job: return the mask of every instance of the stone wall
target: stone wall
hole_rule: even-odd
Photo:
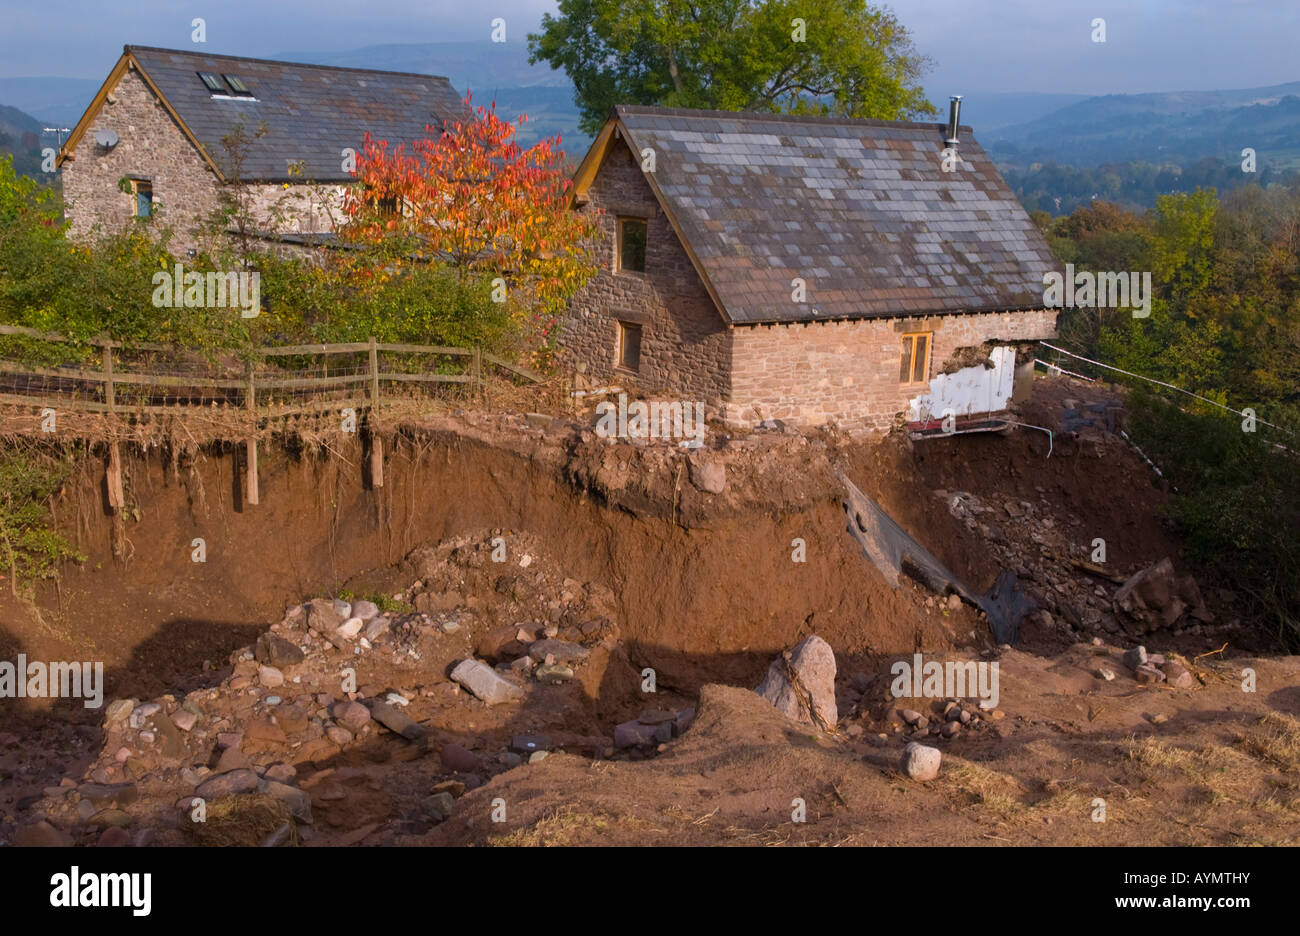
[[[603,211],[599,222],[603,238],[595,245],[600,271],[572,302],[560,336],[561,353],[568,362],[585,364],[587,376],[597,381],[622,381],[712,404],[720,402],[726,390],[730,365],[730,333],[625,143],[616,141],[589,190],[584,211]],[[645,273],[614,271],[619,216],[648,218]],[[640,367],[635,374],[616,367],[618,320],[642,325]]]
[[[958,348],[978,346],[987,341],[1010,342],[1051,338],[1055,335],[1056,311],[1047,309],[1028,312],[972,314],[794,324],[736,326],[733,336],[731,388],[722,416],[730,422],[747,425],[769,417],[806,425],[833,423],[853,429],[887,430],[895,417],[919,391],[917,385],[900,385],[901,335],[906,332],[932,332],[927,379],[938,373]]]
[[[127,70],[93,119],[70,158],[62,163],[62,181],[72,237],[85,240],[97,226],[102,233],[114,233],[134,222],[134,197],[119,190],[119,180],[127,176],[151,181],[157,210],[156,223],[171,226],[175,233],[172,248],[179,253],[197,244],[196,230],[217,207],[219,184],[210,168],[138,73]],[[97,130],[113,129],[120,141],[106,152],[94,141]]]
[[[110,93],[72,154],[62,165],[62,181],[73,238],[86,241],[97,226],[101,233],[114,233],[134,223],[134,196],[120,191],[119,181],[124,178],[144,179],[152,184],[157,226],[169,226],[175,231],[171,249],[178,255],[203,245],[200,231],[220,205],[221,183],[186,135],[136,71],[128,70]],[[342,186],[332,185],[249,183],[244,191],[250,213],[258,229],[300,233],[321,233],[333,230],[334,220],[341,217]],[[95,133],[103,128],[116,131],[120,142],[107,152],[95,143]]]

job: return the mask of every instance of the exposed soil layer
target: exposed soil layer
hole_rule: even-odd
[[[1088,675],[1089,634],[1121,647],[1143,640],[1193,656],[1228,643],[1225,658],[1263,646],[1232,619],[1231,594],[1201,583],[1216,621],[1143,636],[1111,613],[1112,582],[1094,580],[1071,565],[1104,539],[1107,569],[1124,576],[1167,556],[1181,563],[1177,541],[1159,518],[1164,495],[1140,459],[1108,430],[1059,433],[1060,412],[1083,390],[1065,381],[1042,381],[1022,421],[1058,429],[1052,443],[1034,430],[912,443],[899,434],[877,444],[779,429],[735,438],[712,432],[706,449],[689,453],[670,444],[604,440],[563,418],[455,413],[397,427],[384,438],[384,486],[370,486],[360,441],[314,453],[262,447],[259,506],[243,505],[237,451],[212,449],[175,461],[159,452],[125,451],[126,519],[114,519],[103,508],[102,470],[88,465],[55,507],[88,559],[41,599],[40,613],[3,598],[0,660],[103,660],[107,698],[147,699],[229,684],[247,646],[294,605],[315,595],[399,595],[426,615],[467,610],[476,623],[415,666],[363,671],[370,692],[417,687],[412,716],[447,741],[478,749],[488,762],[514,732],[542,729],[571,737],[581,759],[559,753],[538,764],[500,771],[465,804],[495,788],[530,806],[506,827],[456,819],[427,833],[435,841],[544,840],[586,841],[679,839],[721,841],[766,840],[792,795],[810,796],[819,816],[832,816],[848,799],[847,825],[824,826],[813,838],[848,838],[860,804],[906,803],[901,820],[941,803],[934,791],[898,797],[896,734],[884,713],[865,706],[857,739],[812,737],[740,694],[713,687],[700,700],[700,723],[668,749],[730,789],[745,774],[753,796],[731,803],[729,826],[670,822],[674,802],[684,819],[695,810],[685,788],[663,779],[669,757],[610,768],[604,738],[643,707],[637,674],[651,666],[664,703],[692,705],[706,684],[754,687],[775,655],[815,632],[835,649],[845,688],[852,674],[876,675],[899,655],[992,652],[986,625],[972,608],[929,595],[909,582],[890,589],[847,534],[835,470],[840,468],[975,591],[985,591],[1004,567],[1019,570],[1043,609],[1026,621],[1015,661],[1029,681],[1058,665]],[[540,693],[522,712],[482,711],[462,698],[440,702],[450,663],[480,651],[476,639],[494,628],[528,625],[575,628],[595,620],[602,651],[566,694]],[[82,772],[103,755],[102,714],[69,700],[54,705],[6,700],[5,729],[25,732],[23,759],[0,738],[0,773],[16,782],[0,798],[0,830],[28,820],[36,792]],[[1031,749],[1028,743],[1056,731],[1090,736],[1100,763],[1112,760],[1122,735],[1148,723],[1131,701],[1119,721],[1099,720],[1076,695],[1107,689],[1070,676],[1069,687],[1018,691],[1013,717],[1034,729],[1021,752],[990,734],[963,756],[996,759],[1014,789],[999,792],[1024,805],[1035,803],[1031,763],[1066,765],[1083,748]],[[326,844],[372,824],[375,841],[423,841],[423,832],[385,823],[450,772],[420,760],[420,769],[384,765],[364,783],[366,808],[335,809]],[[1277,692],[1238,710],[1212,731],[1192,728],[1188,744],[1229,745],[1267,710],[1293,714],[1295,699]],[[869,772],[860,789],[794,794],[753,766],[760,757],[789,778]],[[409,763],[402,745],[379,737],[328,763],[335,768]],[[596,798],[597,809],[536,797],[530,786],[557,771]],[[626,810],[608,833],[620,787],[649,811]],[[499,536],[511,561],[498,565],[483,557]],[[911,835],[880,832],[881,841],[926,841],[928,824]],[[1294,663],[1279,660],[1274,676],[1294,682]],[[957,789],[947,799],[959,815],[967,805]],[[857,689],[845,696],[846,713],[863,700]]]

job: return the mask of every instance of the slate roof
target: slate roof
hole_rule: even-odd
[[[1058,266],[1046,242],[966,126],[961,128],[958,171],[941,171],[946,125],[935,124],[621,106],[614,109],[634,152],[654,149],[656,170],[649,176],[724,307],[724,315],[736,323],[780,322],[1042,308],[1042,274]],[[792,302],[792,278],[807,281],[807,303]]]
[[[463,98],[445,77],[301,64],[128,45],[123,50],[134,58],[224,174],[230,175],[229,154],[220,141],[242,121],[249,138],[265,122],[269,132],[251,143],[239,175],[248,181],[288,181],[290,163],[304,162],[304,181],[341,182],[354,178],[342,169],[343,148],[362,149],[366,132],[394,147],[426,136],[427,124],[440,131],[445,121],[460,118]],[[254,97],[213,96],[198,75],[200,71],[241,78]]]

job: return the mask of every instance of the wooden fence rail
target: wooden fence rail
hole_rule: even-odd
[[[115,350],[177,353],[186,349],[155,343],[124,343],[101,337],[80,342],[101,349],[101,370],[81,366],[43,367],[0,360],[0,382],[9,376],[49,378],[83,382],[102,388],[102,400],[75,400],[7,390],[20,388],[0,387],[0,403],[28,405],[50,404],[106,414],[163,413],[177,414],[212,401],[164,404],[119,401],[118,386],[237,391],[223,396],[222,403],[247,409],[255,426],[258,419],[349,406],[373,408],[381,404],[381,383],[470,385],[476,394],[484,391],[484,364],[534,383],[544,381],[541,375],[477,348],[385,343],[371,337],[368,341],[255,348],[242,378],[118,371]],[[320,357],[322,366],[331,354],[367,354],[365,373],[314,377],[259,375],[257,365],[279,357]],[[411,373],[380,370],[380,353],[436,356],[469,359],[466,373]],[[259,395],[277,390],[333,391],[349,387],[364,387],[355,398],[322,400],[293,404],[276,404],[273,397],[259,406]],[[109,507],[120,512],[124,505],[118,442],[110,441],[106,479]],[[249,435],[245,441],[245,501],[252,506],[259,503],[257,436]],[[52,342],[77,342],[69,337],[22,326],[0,325],[0,336],[17,336]],[[372,434],[368,444],[371,485],[383,487],[382,440]]]
[[[372,405],[381,401],[381,383],[469,384],[481,392],[484,381],[484,363],[506,373],[535,383],[544,380],[540,374],[477,348],[389,343],[376,341],[267,347],[252,349],[257,360],[294,356],[326,358],[330,355],[368,353],[368,366],[365,373],[315,377],[259,375],[251,364],[247,376],[241,378],[117,371],[114,359],[114,349],[174,352],[181,349],[152,343],[123,343],[97,337],[82,342],[101,349],[102,363],[100,370],[80,366],[47,367],[0,362],[0,374],[73,380],[97,384],[103,388],[103,403],[84,401],[76,404],[92,411],[116,412],[126,408],[148,412],[175,411],[182,405],[117,407],[116,387],[122,385],[162,388],[198,388],[242,391],[244,406],[261,390],[332,390],[353,385],[365,385],[367,402]],[[385,371],[380,368],[379,353],[438,356],[469,359],[467,372],[455,374]],[[19,336],[54,342],[71,342],[75,339],[22,326],[0,325],[0,335]],[[0,393],[0,402],[37,401],[38,396],[19,393]]]

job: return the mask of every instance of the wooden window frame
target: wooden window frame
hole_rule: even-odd
[[[617,370],[631,374],[639,373],[642,355],[641,351],[644,337],[644,330],[641,323],[622,320],[616,320],[617,330],[615,349],[615,366]],[[636,348],[636,360],[635,365],[630,365],[625,362],[627,345],[626,337],[630,330],[635,330],[637,335]]]
[[[933,344],[933,331],[926,332],[905,332],[899,336],[901,341],[905,343],[910,339],[910,343],[907,347],[909,355],[908,370],[908,379],[899,382],[901,387],[915,387],[927,385],[929,381],[930,362]],[[917,360],[918,339],[925,339],[922,379],[915,379]],[[904,348],[900,346],[900,371]]]
[[[132,216],[138,218],[153,218],[153,210],[154,194],[151,180],[137,179],[129,179],[131,187],[130,193],[132,210]],[[147,189],[149,198],[150,211],[148,215],[141,215],[139,211],[139,200],[141,188]]]
[[[648,246],[649,218],[638,216],[628,215],[626,216],[618,216],[616,220],[616,228],[614,268],[614,272],[645,275],[648,267]],[[623,251],[624,225],[629,222],[635,222],[644,226],[646,234],[642,260],[643,268],[639,270],[626,268],[623,264]]]

